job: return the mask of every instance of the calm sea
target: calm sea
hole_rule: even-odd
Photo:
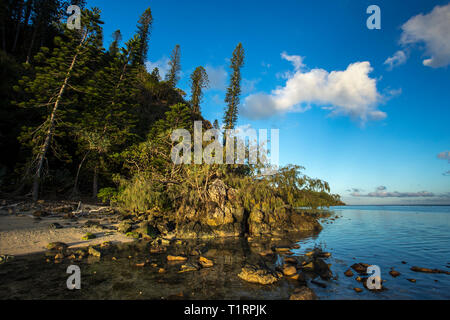
[[[411,266],[416,266],[450,271],[450,206],[349,206],[332,208],[341,217],[331,224],[325,224],[323,230],[318,236],[307,238],[299,242],[302,251],[315,246],[321,246],[332,253],[332,257],[328,261],[332,266],[332,272],[340,277],[335,281],[330,281],[326,289],[314,288],[321,299],[450,299],[450,275],[417,273],[410,270]],[[348,267],[355,262],[361,262],[380,266],[385,287],[389,290],[375,294],[366,290],[362,293],[355,293],[353,288],[362,286],[352,278],[348,278],[343,274]],[[401,276],[394,278],[389,275],[391,267],[400,272]],[[417,279],[416,283],[411,283],[406,279]]]

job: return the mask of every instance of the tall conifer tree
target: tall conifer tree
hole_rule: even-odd
[[[203,89],[207,88],[209,84],[208,76],[205,69],[201,65],[194,70],[191,76],[191,101],[192,109],[194,113],[200,114],[200,105],[203,95]]]
[[[100,13],[95,7],[92,11],[86,9],[82,13],[82,28],[78,30],[65,29],[64,39],[59,37],[55,38],[56,48],[50,53],[47,48],[42,48],[36,58],[40,65],[35,68],[36,73],[33,78],[25,77],[18,83],[23,87],[25,92],[31,95],[30,99],[18,105],[25,107],[39,108],[44,110],[44,122],[36,128],[30,128],[22,134],[22,139],[28,142],[32,148],[34,157],[33,164],[34,169],[32,195],[34,200],[38,199],[40,186],[44,164],[55,137],[63,126],[70,126],[70,120],[65,116],[70,116],[77,101],[77,95],[69,95],[70,91],[81,91],[77,85],[82,78],[92,73],[92,64],[99,56],[102,40]]]
[[[238,107],[240,102],[241,86],[241,69],[244,64],[244,51],[243,47],[240,42],[235,49],[232,56],[230,68],[232,69],[232,75],[230,80],[230,84],[227,90],[225,101],[228,106],[224,117],[225,129],[234,129],[238,116]]]
[[[169,71],[166,76],[166,80],[170,85],[173,89],[174,88],[179,80],[179,71],[181,70],[180,59],[181,52],[180,51],[180,45],[177,44],[172,52],[171,58],[169,62],[169,67],[170,67]]]

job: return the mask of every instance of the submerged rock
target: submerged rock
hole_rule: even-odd
[[[283,269],[283,274],[286,276],[292,276],[296,274],[297,273],[297,269],[294,266],[290,265],[286,265]]]
[[[318,299],[316,294],[315,294],[313,290],[305,286],[306,287],[303,287],[295,289],[293,294],[291,295],[289,300],[316,300]]]
[[[246,265],[241,271],[238,275],[238,277],[245,281],[252,283],[256,283],[266,285],[275,283],[279,280],[279,276],[275,273],[270,270],[264,268],[264,269],[255,265]]]
[[[186,261],[187,259],[187,257],[181,256],[176,256],[168,255],[167,258],[168,261]]]
[[[186,263],[188,264],[184,264],[181,266],[181,270],[178,272],[181,273],[194,271],[198,271],[199,270],[199,266],[197,264],[191,263]]]
[[[345,276],[349,277],[353,277],[354,275],[352,271],[350,270],[352,269],[348,269],[344,274],[345,274]]]
[[[200,257],[199,260],[200,265],[204,268],[209,268],[214,266],[214,265],[213,261],[204,257]]]
[[[367,274],[367,269],[369,266],[368,264],[362,263],[356,263],[352,265],[351,268],[358,273],[358,274],[363,275]]]
[[[430,273],[439,273],[446,274],[450,275],[450,272],[438,269],[433,269],[425,268],[414,266],[410,268],[412,269],[411,270],[415,272]]]
[[[395,278],[401,275],[401,273],[397,271],[392,269],[389,273],[391,276]]]

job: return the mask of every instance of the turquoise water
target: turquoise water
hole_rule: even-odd
[[[316,287],[315,290],[321,299],[450,299],[450,275],[417,273],[410,270],[411,266],[416,266],[450,271],[450,206],[350,206],[331,208],[341,217],[330,224],[325,224],[323,230],[318,236],[307,238],[299,242],[301,246],[297,253],[301,253],[315,246],[320,246],[333,254],[328,261],[334,274],[338,276],[338,280],[328,282],[328,287],[324,289]],[[348,278],[343,274],[354,262],[361,262],[381,267],[382,279],[387,281],[383,284],[388,290],[384,292],[375,293],[365,290],[361,293],[356,293],[353,288],[362,286],[354,278]],[[396,279],[389,275],[389,271],[393,267],[402,274]],[[416,279],[417,283],[411,283],[406,279]]]

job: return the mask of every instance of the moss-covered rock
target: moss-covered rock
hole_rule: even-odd
[[[123,221],[119,224],[118,229],[119,232],[126,234],[132,231],[132,225],[130,221],[128,220],[124,220],[126,221]]]
[[[89,246],[88,253],[91,255],[95,257],[96,257],[100,258],[102,255],[101,251],[96,248],[91,246],[90,248]]]
[[[130,238],[137,239],[141,238],[140,237],[140,234],[137,232],[129,232],[125,234],[127,235],[126,236]]]
[[[86,241],[89,240],[97,238],[96,235],[93,234],[88,232],[88,233],[85,234],[82,238],[82,240]]]

